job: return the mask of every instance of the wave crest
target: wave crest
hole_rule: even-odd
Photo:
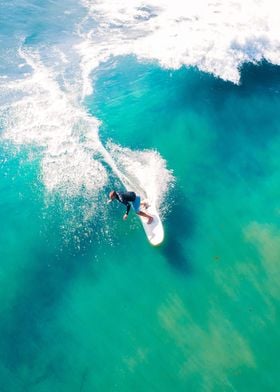
[[[226,80],[239,84],[240,78],[240,67],[247,62],[255,63],[264,59],[274,64],[280,65],[280,30],[278,20],[278,6],[275,0],[245,1],[218,1],[200,0],[194,1],[168,0],[160,0],[136,1],[124,0],[116,2],[101,0],[94,2],[83,0],[82,2],[88,10],[88,19],[93,20],[98,27],[94,29],[82,29],[89,24],[80,25],[80,32],[84,39],[83,44],[76,47],[82,57],[85,79],[96,64],[112,56],[135,54],[140,59],[157,61],[162,67],[176,69],[182,66],[192,66]],[[93,56],[96,61],[93,65]]]

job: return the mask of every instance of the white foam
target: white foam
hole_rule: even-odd
[[[79,106],[75,106],[74,101],[69,94],[63,92],[54,78],[52,72],[41,63],[38,54],[22,52],[22,56],[32,69],[31,73],[23,79],[1,85],[1,89],[6,90],[6,97],[9,97],[9,90],[12,94],[12,102],[8,105],[1,106],[1,115],[4,127],[3,139],[11,140],[14,144],[22,146],[30,145],[40,147],[42,156],[42,178],[48,191],[59,191],[70,196],[76,196],[81,191],[90,193],[98,191],[107,183],[107,172],[100,162],[99,141],[98,133],[99,121],[91,117]]]
[[[80,25],[80,31],[84,42],[76,47],[82,57],[82,63],[85,81],[93,69],[111,56],[134,54],[140,59],[157,60],[162,67],[177,69],[183,65],[196,67],[226,80],[239,84],[240,76],[240,66],[246,62],[258,62],[264,59],[275,64],[280,64],[280,30],[278,4],[276,0],[248,0],[244,1],[200,0],[193,1],[171,0],[155,0],[139,1],[121,0],[116,1],[108,0],[98,0],[94,2],[87,0],[81,1],[88,10],[88,18],[92,19],[98,27],[94,29],[84,29]],[[90,91],[86,88],[85,93]]]
[[[280,30],[278,20],[278,5],[276,0],[217,1],[203,0],[190,1],[174,0],[99,0],[93,1],[81,0],[87,15],[79,20],[73,34],[74,48],[67,41],[45,48],[43,43],[35,50],[18,50],[19,69],[24,72],[18,80],[12,80],[4,75],[0,80],[1,97],[0,106],[2,137],[18,145],[35,145],[40,149],[42,156],[42,178],[47,190],[73,196],[84,193],[97,195],[108,182],[108,173],[102,161],[106,160],[116,173],[116,168],[137,187],[155,200],[159,206],[173,178],[163,158],[156,151],[132,151],[109,143],[107,147],[112,155],[107,155],[98,137],[99,121],[87,113],[81,104],[81,99],[92,92],[92,76],[94,71],[111,57],[134,54],[140,59],[156,61],[163,67],[176,69],[183,65],[193,66],[227,80],[238,83],[240,78],[240,66],[245,62],[256,62],[265,59],[275,64],[280,64]],[[24,46],[24,37],[19,40]]]

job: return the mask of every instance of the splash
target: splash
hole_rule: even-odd
[[[174,178],[171,171],[167,169],[166,161],[163,159],[157,151],[150,150],[140,151],[133,151],[127,148],[124,148],[111,142],[106,145],[111,157],[118,163],[118,168],[121,173],[121,177],[125,186],[130,187],[145,198],[149,198],[149,201],[159,208],[164,200],[164,197],[167,191],[174,184]]]

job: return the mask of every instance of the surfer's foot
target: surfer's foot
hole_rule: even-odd
[[[148,220],[148,222],[146,223],[151,224],[153,221],[153,217],[149,217]]]

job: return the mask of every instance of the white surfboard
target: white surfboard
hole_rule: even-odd
[[[148,219],[144,217],[140,216],[139,216],[141,221],[147,237],[151,245],[156,246],[160,245],[163,242],[164,238],[164,231],[162,223],[158,213],[155,207],[151,205],[149,207],[144,209],[143,206],[141,209],[145,212],[146,212],[153,217],[153,219],[152,223],[148,224]]]
[[[158,213],[152,202],[144,211],[146,210],[149,214],[153,216],[153,222],[149,224],[147,223],[148,219],[144,217],[139,216],[148,239],[151,244],[155,246],[159,245],[163,242],[164,238],[164,231],[162,223]],[[119,170],[115,162],[111,156],[106,149],[102,145],[102,153],[107,162],[111,167],[114,172],[127,190],[132,189],[138,194],[141,195],[141,199],[146,199],[140,189],[137,192],[135,185],[126,175]]]

